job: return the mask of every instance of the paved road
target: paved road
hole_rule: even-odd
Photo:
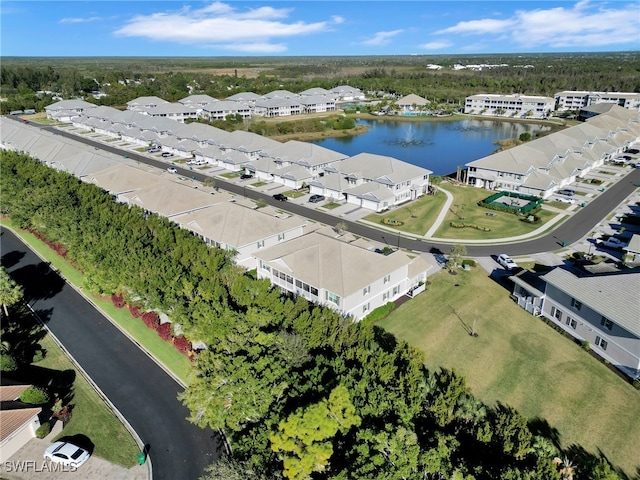
[[[468,256],[488,256],[504,253],[516,256],[533,254],[556,250],[565,242],[572,244],[587,235],[599,221],[605,217],[640,185],[640,169],[634,168],[622,179],[589,202],[587,206],[569,218],[547,235],[530,240],[498,245],[466,245]],[[424,241],[382,231],[366,225],[350,221],[301,205],[276,201],[271,196],[243,186],[216,178],[216,185],[225,190],[254,199],[264,199],[267,204],[274,205],[304,217],[329,225],[334,225],[338,222],[346,223],[350,233],[384,243],[391,246],[426,252],[438,250],[448,254],[451,244]],[[134,160],[163,169],[167,169],[167,163],[139,154],[108,145],[49,126],[39,126],[60,135],[121,156],[125,155]],[[180,175],[200,181],[212,177],[175,165]]]
[[[150,446],[149,454],[153,467],[154,480],[194,480],[202,474],[205,467],[216,459],[220,450],[220,437],[209,429],[201,429],[187,422],[188,411],[176,398],[182,388],[146,354],[78,293],[66,283],[9,230],[3,228],[0,240],[2,264],[16,281],[24,286],[26,300],[43,319],[51,330],[128,421],[144,442]]]

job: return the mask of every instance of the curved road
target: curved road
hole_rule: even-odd
[[[640,185],[640,169],[634,168],[622,179],[592,200],[583,208],[545,235],[533,239],[506,244],[497,241],[496,244],[466,245],[468,256],[489,256],[501,253],[506,253],[514,256],[541,253],[556,250],[565,242],[571,244],[579,240],[589,233],[598,222],[605,217]],[[293,203],[278,202],[269,195],[215,177],[216,186],[233,193],[253,199],[264,199],[267,204],[274,205],[298,215],[329,225],[334,225],[338,222],[346,223],[350,233],[396,247],[425,252],[436,250],[449,251],[451,244],[432,242],[402,236],[392,232],[384,231],[359,223],[345,220],[323,212]],[[117,148],[49,126],[45,127],[31,124],[93,147],[122,156],[126,155],[133,160],[163,169],[167,169],[167,163],[142,155]],[[212,177],[175,165],[179,174],[202,182]]]
[[[188,411],[176,398],[182,388],[164,370],[107,319],[79,293],[67,284],[18,238],[9,230],[2,228],[0,237],[1,263],[18,283],[25,287],[25,299],[45,322],[48,327],[127,420],[148,447],[153,469],[153,480],[194,480],[202,475],[205,467],[214,461],[222,451],[221,438],[210,429],[201,429],[187,421]]]

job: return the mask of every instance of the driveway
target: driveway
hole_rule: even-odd
[[[10,231],[3,228],[0,243],[3,264],[13,279],[25,287],[25,299],[45,322],[49,328],[134,429],[148,449],[153,468],[153,477],[157,480],[193,480],[201,475],[205,467],[218,458],[222,449],[222,438],[210,429],[201,429],[185,420],[190,412],[177,400],[177,396],[183,389],[167,372],[117,328],[79,293],[50,271],[48,266]],[[32,460],[41,461],[41,453]]]

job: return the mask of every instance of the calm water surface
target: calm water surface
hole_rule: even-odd
[[[367,133],[351,137],[333,138],[310,142],[341,153],[352,156],[363,152],[389,156],[431,170],[437,175],[446,175],[456,171],[457,167],[490,154],[498,148],[494,141],[510,138],[518,138],[521,133],[530,132],[533,138],[536,133],[549,131],[551,127],[535,124],[485,120],[468,119],[448,122],[411,122],[380,120],[358,120],[357,124],[369,125],[369,129]]]

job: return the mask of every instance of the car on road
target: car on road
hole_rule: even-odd
[[[161,156],[166,158],[167,157],[172,157],[173,155],[173,153],[169,152],[163,152],[161,155]]]
[[[312,203],[317,203],[321,202],[325,200],[325,196],[316,194],[314,194],[309,198],[309,202]]]
[[[561,189],[556,192],[559,195],[571,196],[575,195],[575,190],[571,189]]]
[[[517,263],[508,255],[506,254],[500,254],[497,258],[497,262],[503,267],[507,270],[512,270],[518,267]]]
[[[167,168],[168,169],[166,170],[170,173],[174,174],[178,172],[176,168],[175,167],[171,167]]]
[[[610,237],[604,240],[600,239],[596,240],[597,245],[607,248],[616,249],[622,249],[629,244],[615,237]]]
[[[279,194],[277,194],[273,195],[273,199],[280,201],[287,201],[288,199],[289,198],[285,195],[281,193]]]
[[[44,459],[56,463],[73,468],[77,468],[81,466],[89,459],[90,455],[89,451],[74,444],[69,442],[57,441],[47,448],[44,453]]]

